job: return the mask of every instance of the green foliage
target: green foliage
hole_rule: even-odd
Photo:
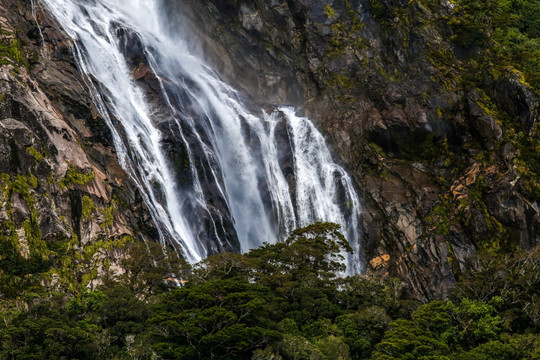
[[[88,173],[81,172],[72,165],[70,164],[65,176],[60,182],[60,186],[64,188],[70,187],[73,184],[75,184],[83,186],[89,183],[94,180],[95,175],[93,169]]]
[[[448,226],[449,222],[449,211],[448,207],[442,200],[441,203],[435,205],[431,211],[426,218],[426,221],[433,227],[437,234],[442,235],[449,235],[449,230]]]
[[[97,311],[97,322],[106,332],[108,336],[109,345],[109,351],[116,353],[120,353],[128,346],[128,336],[142,333],[145,329],[145,322],[148,316],[149,310],[147,304],[140,300],[128,287],[119,284],[111,288],[104,289],[106,297],[98,303]]]
[[[121,266],[126,272],[118,277],[121,282],[130,288],[133,293],[142,298],[163,293],[172,288],[177,287],[177,279],[182,279],[186,277],[190,267],[184,260],[180,258],[175,250],[152,242],[145,243],[132,241],[128,243],[126,248],[128,256],[122,259]]]
[[[540,265],[540,247],[532,250],[519,252],[513,254],[495,255],[485,252],[477,255],[475,268],[463,274],[463,279],[456,287],[455,295],[473,300],[486,301],[492,301],[502,319],[504,328],[513,332],[539,328],[540,314],[540,305],[537,300],[540,296],[540,277],[537,270]]]
[[[30,185],[31,185],[33,189],[36,189],[38,186],[38,180],[31,172],[30,175],[28,179]]]
[[[38,274],[48,271],[53,264],[49,257],[50,253],[47,245],[41,238],[41,232],[39,224],[39,214],[35,207],[36,200],[31,190],[37,186],[37,180],[31,173],[28,178],[19,174],[13,180],[8,174],[2,174],[1,179],[2,193],[8,212],[9,219],[4,219],[0,225],[0,292],[8,296],[17,296],[24,288],[32,289],[39,284],[40,278]],[[30,214],[25,220],[16,224],[12,217],[11,200],[12,196],[18,196],[26,205]]]
[[[297,281],[315,278],[320,278],[327,280],[336,278],[337,272],[345,270],[342,251],[350,252],[352,251],[345,238],[339,231],[339,225],[328,223],[316,223],[294,231],[284,243],[266,244],[261,247],[250,252],[247,256],[256,262],[257,275],[263,283],[268,281],[271,287],[278,286],[271,277],[286,277],[290,281]]]
[[[331,19],[336,16],[336,12],[335,11],[330,5],[326,5],[323,10],[326,16],[330,19]]]
[[[517,155],[513,160],[513,164],[519,173],[523,177],[525,184],[525,192],[528,197],[535,199],[540,198],[540,143],[538,139],[538,126],[532,131],[532,135],[528,136],[525,132],[516,125],[506,120],[504,124],[505,129],[504,140],[510,142],[519,151]]]
[[[37,150],[33,147],[31,146],[26,148],[26,152],[35,158],[38,163],[42,161],[44,157],[44,155],[42,154]]]
[[[91,334],[72,318],[66,315],[64,304],[61,298],[54,298],[42,302],[21,313],[8,324],[4,324],[0,329],[2,337],[2,349],[0,353],[3,359],[61,359],[65,358],[74,359],[92,359],[92,349]]]
[[[540,355],[540,338],[537,334],[540,310],[537,306],[539,249],[506,257],[501,255],[477,258],[475,270],[465,274],[452,301],[433,301],[418,307],[418,303],[405,299],[404,285],[398,281],[357,276],[341,278],[335,273],[344,269],[339,260],[342,252],[349,249],[336,225],[319,223],[295,231],[286,242],[261,247],[244,255],[228,253],[212,256],[191,268],[173,252],[157,244],[135,242],[129,237],[99,244],[87,251],[123,249],[125,256],[120,263],[126,272],[103,279],[97,290],[89,291],[82,287],[70,293],[62,291],[51,293],[26,292],[24,303],[16,299],[2,303],[0,329],[0,359],[256,359],[322,359],[421,359],[425,360],[534,359]],[[37,283],[28,281],[27,276],[10,276],[12,286],[36,289]]]
[[[82,199],[82,207],[81,218],[84,220],[89,220],[92,214],[96,208],[91,198],[86,195],[84,195]]]
[[[540,71],[537,64],[540,60],[540,6],[537,0],[490,0],[486,1],[470,0],[458,0],[455,15],[448,20],[455,32],[454,41],[458,44],[466,47],[477,46],[488,49],[479,60],[488,63],[490,67],[502,68],[508,66],[514,67],[524,74],[524,79],[538,92],[540,88]]]
[[[11,38],[5,38],[0,41],[0,65],[8,64],[12,64],[18,66],[28,66],[28,62],[26,56],[22,47],[22,43],[20,39],[15,35]]]
[[[500,317],[496,315],[496,309],[490,304],[477,300],[473,300],[463,299],[460,305],[454,305],[452,302],[448,303],[448,309],[452,314],[455,321],[458,325],[457,328],[458,332],[453,334],[455,341],[464,345],[472,345],[496,339],[501,330],[500,326],[502,322]]]
[[[385,335],[381,342],[376,346],[376,350],[373,355],[373,359],[442,359],[449,359],[451,352],[447,340],[452,331],[452,317],[448,314],[445,302],[435,301],[419,308],[413,315],[412,320],[399,319],[390,324],[390,329]]]
[[[362,310],[337,317],[336,322],[337,326],[342,330],[345,342],[349,347],[351,356],[356,359],[367,358],[371,355],[374,345],[380,342],[384,334],[389,327],[391,320],[384,307],[372,306]]]
[[[197,286],[188,283],[185,287],[173,290],[166,295],[163,300],[156,305],[153,317],[149,320],[155,329],[152,335],[156,342],[154,349],[164,357],[172,359],[187,359],[243,357],[255,348],[261,347],[278,336],[276,332],[268,329],[263,325],[269,321],[265,317],[265,307],[271,299],[271,295],[268,289],[259,285],[250,283],[243,277],[232,277],[218,280],[210,280]]]
[[[111,204],[107,207],[101,207],[97,209],[99,211],[104,215],[104,220],[100,225],[101,228],[109,227],[113,225],[114,216],[114,212],[118,211],[117,210],[118,204],[118,200],[115,198],[113,198],[110,203]]]
[[[538,359],[540,352],[540,336],[531,334],[523,335],[510,335],[506,334],[501,336],[500,340],[492,341],[482,344],[471,350],[457,356],[457,360],[503,360],[526,359]]]

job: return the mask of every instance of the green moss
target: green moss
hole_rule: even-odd
[[[38,179],[31,173],[30,172],[29,181],[30,184],[35,190],[38,186]]]
[[[449,206],[444,199],[440,195],[441,202],[435,205],[431,211],[426,217],[426,221],[431,227],[431,231],[435,230],[435,233],[441,235],[445,236],[449,234],[450,213]]]
[[[27,219],[23,225],[30,249],[30,253],[32,257],[36,257],[46,261],[50,255],[50,251],[46,243],[42,239],[41,235],[41,231],[38,223],[37,223],[32,219]]]
[[[33,147],[31,146],[27,148],[26,147],[26,152],[30,155],[34,157],[38,163],[42,161],[44,157],[44,155],[42,154],[37,150]]]
[[[118,200],[116,199],[112,199],[114,200],[111,200],[110,206],[105,208],[98,208],[99,211],[103,214],[105,219],[104,220],[100,225],[101,228],[109,227],[113,225],[114,216],[113,214],[117,211],[118,207]]]
[[[0,181],[1,179],[3,197],[5,198],[9,197],[10,187],[10,175],[5,173],[2,173],[0,176]]]
[[[388,170],[384,167],[382,167],[378,175],[381,179],[386,180],[388,180],[390,176],[390,174]]]
[[[0,260],[1,260],[10,256],[10,252],[9,249],[12,249],[18,251],[18,240],[15,229],[15,224],[9,220],[5,220],[0,223],[0,234],[2,234],[0,237],[0,242],[2,249],[0,253]]]
[[[536,93],[540,95],[540,73],[537,66],[540,61],[540,45],[538,35],[538,20],[531,22],[531,18],[538,19],[538,12],[540,8],[536,5],[536,10],[531,12],[530,5],[536,2],[528,0],[516,2],[492,1],[485,2],[468,0],[456,0],[456,13],[447,20],[448,24],[453,28],[455,35],[451,39],[460,45],[471,49],[475,48],[474,54],[465,60],[468,70],[477,83],[482,83],[487,76],[497,80],[508,72],[522,84],[531,86]]]
[[[334,88],[339,87],[337,88],[348,89],[352,89],[354,85],[354,81],[348,76],[347,75],[334,73],[333,75],[332,73],[329,83],[329,85]]]
[[[81,282],[83,285],[86,284],[90,283],[93,280],[97,279],[98,275],[98,270],[94,268],[95,269],[92,269],[88,272],[82,275]]]
[[[81,215],[83,220],[89,220],[91,216],[95,209],[95,206],[91,198],[85,195],[84,195],[82,199],[82,213]]]
[[[58,237],[48,242],[48,248],[59,258],[64,257],[62,256],[67,256],[73,245],[78,245],[73,243],[71,238],[67,237]]]
[[[523,180],[524,184],[524,192],[527,198],[536,199],[540,199],[540,136],[539,138],[540,127],[538,124],[533,128],[530,135],[524,132],[520,124],[516,122],[508,116],[502,117],[503,137],[504,141],[511,143],[516,152],[516,156],[511,160],[513,168],[517,171]]]
[[[30,197],[30,189],[27,178],[23,175],[16,175],[15,179],[12,181],[11,186],[11,190],[21,195],[25,198]]]
[[[336,12],[335,11],[330,5],[326,5],[324,8],[323,12],[324,12],[326,16],[330,19],[334,18],[336,16]]]
[[[8,38],[0,40],[0,65],[10,64],[14,65],[25,66],[29,65],[24,52],[22,45],[22,41],[15,35],[12,39]]]
[[[347,0],[346,3],[347,13],[339,17],[333,9],[328,4],[324,10],[329,19],[336,19],[334,23],[331,24],[332,34],[326,55],[328,58],[343,57],[348,49],[350,50],[357,51],[366,48],[368,45],[363,40],[358,33],[364,26],[364,25],[359,16]]]
[[[35,205],[37,202],[32,189],[39,184],[36,178],[31,172],[29,176],[1,174],[1,187],[4,199],[8,199],[6,210],[7,215],[11,218],[11,205],[9,201],[11,194],[17,193],[25,200],[30,210],[30,216],[23,222],[24,238],[29,253],[22,255],[20,245],[22,239],[18,238],[15,224],[11,219],[0,223],[0,293],[12,296],[21,296],[26,293],[47,291],[47,285],[55,274],[60,277],[57,285],[68,291],[75,293],[79,291],[91,280],[97,277],[97,267],[102,266],[104,261],[91,258],[100,249],[113,249],[122,247],[133,238],[128,236],[120,239],[112,239],[94,243],[81,249],[78,237],[72,233],[71,237],[61,237],[43,240],[39,223],[39,214]],[[104,214],[105,220],[101,227],[112,226],[114,219],[114,213],[118,207],[118,201],[113,199],[109,207],[97,209]],[[82,217],[86,219],[91,218],[96,207],[89,196],[84,196],[82,200]],[[69,182],[87,182],[83,177],[77,178],[77,173],[72,169],[68,177]],[[70,228],[68,222],[61,215],[62,227]],[[4,276],[8,277],[8,282]]]
[[[94,180],[95,175],[93,170],[86,174],[82,172],[77,169],[72,165],[70,165],[68,170],[64,178],[60,182],[60,186],[64,188],[70,187],[73,184],[81,185],[83,186],[89,183]]]
[[[124,236],[118,239],[112,238],[104,240],[99,240],[88,244],[84,247],[84,251],[83,255],[84,259],[88,261],[91,260],[95,253],[101,249],[106,250],[111,250],[125,248],[128,242],[133,242],[133,237],[129,236]]]
[[[372,142],[368,143],[368,146],[379,155],[384,158],[386,155],[384,151],[381,147],[376,144]]]
[[[369,3],[371,8],[371,12],[375,18],[381,21],[387,20],[387,19],[391,14],[388,13],[386,8],[383,3],[379,0],[370,0],[368,1]]]

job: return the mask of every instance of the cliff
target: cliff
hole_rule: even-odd
[[[406,282],[413,296],[423,300],[444,297],[464,270],[473,266],[471,258],[479,250],[505,253],[517,248],[530,249],[540,238],[538,203],[539,194],[538,143],[538,80],[534,54],[515,45],[513,50],[494,50],[514,43],[499,34],[515,26],[535,40],[532,24],[511,25],[497,17],[497,3],[475,7],[473,1],[395,1],[339,0],[322,2],[305,0],[279,1],[189,2],[191,11],[181,14],[170,8],[171,23],[178,28],[188,22],[195,37],[205,39],[201,51],[230,80],[260,103],[295,104],[314,120],[326,136],[336,156],[349,170],[363,196],[363,217],[364,249],[369,274],[398,277]]]
[[[16,1],[1,1],[0,6],[0,168],[1,175],[0,214],[0,239],[2,252],[0,258],[3,296],[13,295],[24,286],[41,283],[57,289],[68,288],[80,282],[86,284],[98,274],[103,275],[118,262],[118,256],[113,254],[115,246],[133,238],[156,237],[143,202],[132,183],[120,167],[107,126],[94,106],[87,85],[77,70],[70,40],[41,8],[34,14],[30,2]]]
[[[363,247],[369,274],[401,278],[408,286],[410,296],[422,299],[444,298],[462,272],[472,266],[471,257],[480,249],[497,253],[535,246],[540,238],[538,200],[540,192],[538,142],[538,84],[533,63],[514,62],[491,51],[496,22],[486,22],[486,28],[472,29],[467,21],[467,2],[335,0],[326,2],[303,0],[246,1],[189,1],[183,11],[172,1],[168,10],[171,31],[186,31],[186,21],[194,37],[202,40],[201,50],[222,76],[263,105],[294,104],[319,125],[337,158],[352,175],[363,198]],[[69,284],[72,276],[88,279],[119,258],[109,250],[134,237],[156,238],[156,231],[132,182],[120,168],[107,127],[94,106],[87,85],[77,71],[69,39],[40,7],[34,15],[29,2],[6,0],[0,4],[0,115],[0,171],[2,175],[2,221],[3,277],[23,277],[37,269],[44,273],[74,259],[70,275],[49,271],[45,281]]]

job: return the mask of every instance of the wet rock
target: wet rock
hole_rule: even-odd
[[[263,31],[263,25],[262,20],[259,15],[257,11],[244,4],[240,8],[241,19],[243,27],[249,30]]]
[[[20,227],[26,220],[30,219],[30,211],[27,204],[25,200],[21,198],[19,194],[15,193],[11,196],[12,213],[11,217],[16,227]]]
[[[529,249],[534,246],[536,242],[530,240],[535,239],[535,228],[533,218],[538,215],[538,210],[528,201],[521,196],[512,188],[511,184],[505,183],[489,194],[488,194],[486,203],[492,213],[499,221],[510,229],[512,234],[512,241],[517,245],[525,249]]]

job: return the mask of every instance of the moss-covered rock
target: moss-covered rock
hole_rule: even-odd
[[[3,300],[31,298],[30,294],[45,294],[50,291],[76,293],[98,277],[114,273],[108,269],[115,266],[118,273],[122,250],[128,239],[158,239],[148,214],[135,193],[135,187],[121,169],[102,119],[92,104],[92,99],[74,64],[70,41],[42,8],[36,8],[36,15],[32,14],[31,2],[8,1],[0,3],[0,194],[0,296]],[[113,253],[112,248],[117,248],[119,253]]]

